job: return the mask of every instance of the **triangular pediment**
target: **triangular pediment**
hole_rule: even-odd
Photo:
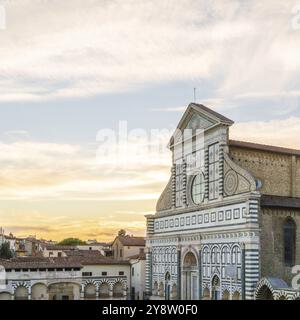
[[[191,103],[186,110],[181,119],[177,127],[177,131],[172,137],[170,141],[169,146],[171,146],[174,142],[179,140],[181,135],[185,129],[192,129],[193,135],[202,130],[205,131],[217,125],[221,124],[229,126],[233,124],[233,121],[227,118],[211,109],[199,104]]]
[[[206,118],[199,114],[195,113],[193,113],[190,118],[190,119],[185,126],[184,129],[190,129],[195,130],[200,129],[204,130],[216,124],[216,122],[211,120],[211,119]]]

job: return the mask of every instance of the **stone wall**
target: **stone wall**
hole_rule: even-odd
[[[261,150],[256,150],[230,146],[230,155],[233,160],[242,167],[247,170],[257,179],[261,180],[262,184],[261,192],[264,194],[271,195],[295,197],[300,197],[300,157],[296,157],[296,156],[270,152]]]
[[[300,264],[300,210],[262,208],[260,217],[261,233],[261,277],[275,277],[283,279],[291,286],[291,281],[294,275],[291,272],[291,268],[284,265],[284,252],[283,229],[284,220],[288,217],[292,217],[297,225],[296,246],[296,251],[295,264]]]

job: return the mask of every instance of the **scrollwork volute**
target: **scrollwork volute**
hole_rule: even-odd
[[[256,191],[257,187],[255,178],[247,171],[233,162],[227,153],[224,153],[224,196],[231,196],[237,194],[248,193],[246,192]]]

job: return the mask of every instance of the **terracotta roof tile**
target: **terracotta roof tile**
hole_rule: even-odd
[[[75,250],[63,250],[66,255],[69,256],[103,256],[100,251],[96,250],[88,250],[79,249]]]
[[[88,251],[81,250],[81,252],[74,253],[74,252],[66,257],[49,258],[43,257],[23,257],[13,258],[9,260],[0,259],[0,265],[2,265],[6,268],[15,269],[35,268],[33,269],[44,268],[81,268],[85,265],[129,265],[129,261],[118,260],[111,258],[106,257],[102,255],[97,251],[92,253]],[[85,251],[84,254],[82,251]]]
[[[68,259],[79,262],[83,265],[89,265],[114,264],[112,265],[119,264],[128,264],[128,262],[123,260],[118,260],[108,257],[102,255],[99,251],[93,250],[77,250],[73,251],[64,251],[67,255]]]
[[[0,259],[0,264],[4,266],[6,268],[16,269],[33,268],[64,268],[66,267],[71,268],[80,268],[82,267],[80,263],[81,262],[71,260],[67,258],[55,258],[35,257],[20,257],[16,258],[13,258],[9,260]]]
[[[146,260],[146,255],[143,251],[143,253],[141,253],[128,257],[128,259],[133,259]]]
[[[115,239],[119,239],[120,242],[125,246],[145,246],[145,238],[143,237],[136,237],[127,235],[125,236],[119,236]]]
[[[46,245],[45,249],[46,248],[48,250],[53,250],[51,251],[60,250],[75,250],[76,248],[75,246],[63,245]]]
[[[84,265],[129,265],[129,262],[125,260],[117,260],[112,258],[104,257],[84,257],[86,258],[79,259],[81,264]]]

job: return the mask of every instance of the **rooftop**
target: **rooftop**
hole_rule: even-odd
[[[205,106],[201,104],[196,103],[192,103],[188,106],[194,107],[196,110],[204,112],[213,116],[218,119],[222,122],[225,122],[229,124],[233,124],[233,122],[232,120],[217,112],[212,109]]]
[[[93,251],[79,250],[77,251],[65,251],[68,257],[57,257],[53,258],[43,257],[21,257],[13,258],[8,260],[0,259],[0,265],[2,265],[6,268],[13,269],[25,269],[32,268],[36,269],[47,268],[81,268],[85,265],[127,265],[130,263],[127,261],[122,261],[111,258],[106,257],[100,254],[99,251]]]
[[[146,256],[145,252],[141,252],[141,253],[128,257],[128,259],[133,260],[137,259],[140,260],[146,260]]]
[[[2,259],[0,259],[0,264],[4,266],[6,268],[14,269],[19,268],[17,269],[38,268],[66,268],[64,267],[73,268],[82,268],[81,264],[77,261],[72,260],[67,258],[55,258],[35,257],[20,257],[16,258],[13,258],[8,260]]]
[[[138,237],[126,235],[127,236],[117,236],[115,240],[117,239],[125,246],[145,246],[145,238],[143,237]]]
[[[88,247],[93,246],[104,246],[102,247],[109,245],[105,242],[91,242],[84,244],[80,244],[76,246],[84,246]]]
[[[47,245],[44,247],[48,250],[53,250],[51,251],[60,250],[60,251],[67,250],[75,250],[76,248],[76,246],[66,245]]]
[[[229,140],[229,146],[233,147],[237,147],[251,149],[264,151],[268,152],[279,153],[283,154],[300,156],[300,150],[288,148],[281,147],[269,145],[255,143],[242,141],[234,140]]]
[[[115,265],[116,264],[128,264],[128,262],[122,260],[118,260],[104,256],[98,251],[96,250],[67,250],[63,251],[66,253],[68,259],[79,262],[83,265],[94,265],[111,264]]]

